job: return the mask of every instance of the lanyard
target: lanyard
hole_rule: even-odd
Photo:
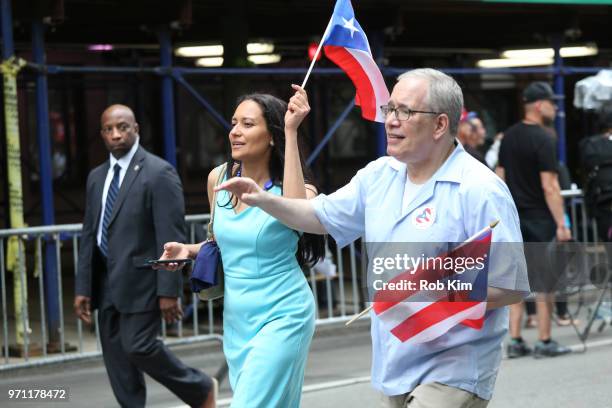
[[[272,179],[269,179],[264,185],[264,190],[270,190],[273,186],[274,185]],[[236,172],[236,177],[241,177],[241,165]]]

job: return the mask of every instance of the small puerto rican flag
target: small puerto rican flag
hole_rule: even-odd
[[[361,107],[363,118],[378,122],[385,122],[379,107],[387,104],[390,96],[383,77],[373,58],[365,32],[356,20],[350,0],[337,0],[332,17],[324,35],[323,44],[326,56],[347,73],[356,88],[356,104]]]
[[[388,290],[379,290],[374,296],[373,311],[384,326],[400,341],[406,343],[421,343],[433,340],[443,335],[459,324],[478,330],[482,328],[485,319],[489,257],[489,253],[492,236],[492,228],[487,228],[449,252],[437,256],[429,265],[435,266],[420,267],[415,271],[405,271],[388,282],[393,283],[405,281],[415,282],[414,289]],[[482,267],[459,271],[455,268],[448,269],[439,266],[459,258],[480,260]],[[420,290],[421,282],[445,286],[439,290]]]

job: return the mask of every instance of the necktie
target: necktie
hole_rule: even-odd
[[[116,198],[118,194],[119,188],[119,179],[121,167],[119,164],[115,164],[114,169],[114,174],[108,190],[105,204],[100,246],[100,249],[104,256],[107,257],[108,251],[108,227],[114,204]]]

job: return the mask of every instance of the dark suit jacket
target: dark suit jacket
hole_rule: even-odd
[[[181,182],[174,168],[168,163],[139,146],[126,172],[114,205],[108,229],[107,287],[104,294],[121,313],[135,313],[158,309],[158,296],[175,297],[181,296],[182,282],[180,273],[161,270],[155,271],[145,264],[148,259],[156,259],[161,255],[164,243],[170,241],[184,242],[185,235],[184,212],[184,200]],[[76,294],[91,297],[93,309],[98,306],[104,271],[104,261],[98,250],[96,237],[102,208],[102,195],[106,176],[109,169],[110,160],[92,170],[88,177],[86,193],[86,207],[80,246],[76,282]]]

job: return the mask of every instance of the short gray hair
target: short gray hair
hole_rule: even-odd
[[[410,78],[422,78],[427,80],[429,84],[428,96],[427,97],[428,109],[447,114],[449,118],[449,132],[452,137],[456,136],[463,106],[463,96],[461,88],[453,78],[443,72],[429,68],[421,68],[408,71],[402,74],[398,77],[398,81]]]

